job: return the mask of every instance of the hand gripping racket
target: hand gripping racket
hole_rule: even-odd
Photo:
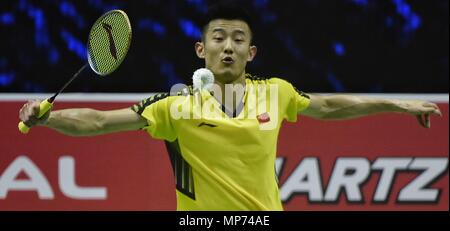
[[[56,98],[73,80],[77,78],[80,73],[89,65],[94,72],[99,75],[104,76],[108,75],[115,71],[120,65],[124,59],[128,51],[131,42],[132,32],[130,22],[126,13],[120,10],[113,10],[104,14],[95,22],[90,31],[87,47],[87,51],[88,65],[87,63],[80,68],[73,76],[56,94],[40,103],[40,110],[37,117],[40,118],[44,115],[51,109]],[[24,134],[28,133],[30,126],[25,122],[20,122],[18,126],[19,130]]]

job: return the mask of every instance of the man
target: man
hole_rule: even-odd
[[[253,37],[250,17],[242,9],[229,6],[217,6],[210,9],[207,20],[203,29],[202,40],[194,45],[198,57],[205,60],[205,67],[213,72],[218,90],[213,92],[202,90],[196,92],[190,87],[178,94],[159,94],[129,108],[107,111],[100,111],[92,109],[68,109],[51,112],[41,119],[36,119],[39,109],[39,101],[29,101],[20,111],[20,119],[31,126],[39,125],[54,129],[64,134],[76,136],[89,136],[124,131],[144,129],[153,137],[166,140],[167,146],[176,180],[177,210],[282,210],[275,170],[276,148],[278,133],[283,120],[296,121],[299,114],[318,119],[346,119],[386,112],[393,112],[409,114],[417,117],[422,126],[430,128],[429,114],[441,114],[438,107],[431,102],[370,99],[346,95],[308,95],[298,91],[289,83],[278,78],[260,79],[247,74],[245,70],[247,63],[253,61],[258,49],[251,44]],[[199,115],[193,110],[189,110],[186,117],[178,116],[179,108],[192,108],[196,97],[200,99],[200,105],[206,107],[215,117],[201,110]],[[252,91],[262,86],[263,90],[262,95],[268,92],[270,102],[268,107],[258,107],[267,103],[263,100],[253,99],[257,104],[252,104]],[[226,93],[229,86],[235,90],[231,95]],[[210,106],[205,106],[206,102],[211,102]],[[266,124],[274,125],[267,129]]]

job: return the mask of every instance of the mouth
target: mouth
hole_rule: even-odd
[[[229,57],[226,57],[221,60],[222,62],[223,63],[229,65],[233,64],[234,62],[233,58]]]

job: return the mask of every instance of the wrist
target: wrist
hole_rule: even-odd
[[[408,103],[406,101],[398,100],[392,100],[391,103],[393,112],[406,113],[408,112]]]

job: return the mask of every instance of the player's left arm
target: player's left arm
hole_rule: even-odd
[[[430,126],[430,114],[443,115],[436,104],[430,102],[418,100],[402,100],[380,99],[369,98],[350,95],[328,95],[324,96],[310,94],[310,103],[308,107],[299,113],[300,114],[318,119],[331,120],[349,119],[374,114],[391,112],[409,114],[417,117],[419,123],[424,127],[429,128]]]

